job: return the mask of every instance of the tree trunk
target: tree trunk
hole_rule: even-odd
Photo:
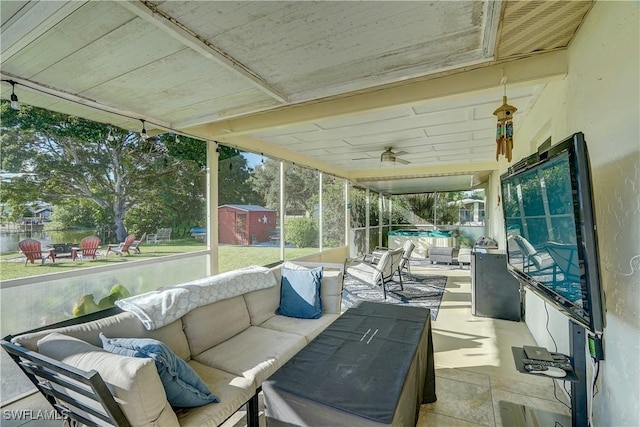
[[[126,229],[122,220],[122,216],[123,212],[120,210],[115,212],[115,221],[114,219],[116,238],[118,242],[122,242],[126,239],[127,233]]]

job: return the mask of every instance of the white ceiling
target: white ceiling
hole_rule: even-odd
[[[493,111],[501,104],[506,87],[509,103],[517,107],[514,126],[526,115],[547,82],[566,75],[566,49],[591,5],[589,1],[524,2],[506,1],[372,1],[350,2],[276,1],[133,1],[0,1],[2,56],[0,67],[3,80],[12,79],[21,102],[137,130],[143,118],[151,132],[171,130],[308,165],[381,191],[395,193],[468,189],[496,170]],[[412,163],[381,167],[380,155],[387,146],[407,153],[399,157]],[[8,100],[12,86],[2,83],[2,98]]]

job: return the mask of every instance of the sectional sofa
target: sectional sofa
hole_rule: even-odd
[[[88,377],[94,369],[109,389],[97,392],[98,398],[64,385],[51,387],[55,392],[42,391],[64,414],[72,404],[63,400],[70,398],[81,403],[90,398],[100,401],[110,414],[108,422],[119,425],[196,426],[218,426],[247,403],[248,425],[257,425],[257,396],[264,381],[340,315],[343,273],[341,264],[319,264],[307,265],[284,263],[286,269],[303,271],[314,266],[322,265],[321,292],[321,312],[316,319],[290,317],[276,312],[280,310],[283,265],[271,269],[255,268],[231,272],[147,294],[163,300],[154,309],[167,304],[179,307],[176,312],[166,311],[164,318],[151,310],[142,314],[121,304],[127,311],[70,325],[60,325],[4,339],[3,346],[11,355],[11,350],[20,349],[19,356],[13,355],[14,360],[22,362],[31,357],[31,364],[45,370],[50,369],[54,375],[81,373]],[[158,358],[134,357],[107,351],[101,347],[124,342],[127,352],[144,340],[159,340],[177,360],[166,363],[187,364],[213,395],[211,402],[188,408],[172,406],[167,398]],[[189,289],[184,304],[175,304],[180,299],[170,292],[183,292]],[[194,292],[215,292],[211,303]],[[83,410],[87,419],[95,422],[100,415]]]

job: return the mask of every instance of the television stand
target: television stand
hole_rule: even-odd
[[[570,321],[570,360],[573,366],[573,372],[568,372],[566,377],[560,378],[547,377],[554,379],[571,382],[571,427],[584,427],[589,425],[588,408],[588,390],[586,378],[586,333],[584,327]],[[568,426],[569,417],[565,415],[543,411],[512,403],[501,401],[499,405],[503,425],[529,427],[543,425],[557,425]],[[523,348],[517,347],[511,347],[517,370],[528,375],[545,376],[541,374],[533,374],[526,371],[522,359],[526,357]]]

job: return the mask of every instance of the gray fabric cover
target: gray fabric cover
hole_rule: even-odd
[[[400,307],[381,303],[363,302],[348,311],[301,351],[263,384],[266,412],[269,425],[336,426],[369,425],[416,425],[420,403],[435,400],[435,391],[429,310],[413,307]]]

